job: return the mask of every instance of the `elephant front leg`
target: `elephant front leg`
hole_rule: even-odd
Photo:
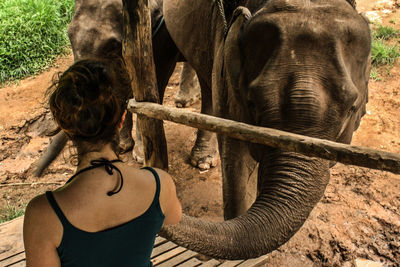
[[[198,79],[196,73],[193,68],[189,64],[188,62],[183,63],[183,68],[181,74],[179,89],[178,93],[175,99],[175,105],[180,108],[189,106],[197,102],[200,98],[200,87]]]
[[[190,161],[193,166],[197,167],[202,170],[206,170],[212,168],[210,167],[216,166],[218,157],[217,144],[216,134],[211,132],[202,130],[198,130],[197,134],[197,138],[194,147],[192,148]],[[212,102],[210,89],[206,83],[199,77],[199,81],[201,88],[202,99],[201,106],[201,113],[211,115],[212,113]]]
[[[132,137],[132,124],[133,126],[132,117],[132,113],[127,111],[123,127],[121,130],[120,137],[120,143],[119,145],[122,153],[132,150],[135,144],[135,143]]]
[[[258,164],[250,155],[247,144],[238,140],[220,136],[219,141],[223,182],[223,198],[224,216],[225,220],[231,219],[243,214],[248,210],[255,200],[257,195],[257,184]]]
[[[144,153],[142,137],[140,130],[139,126],[138,128],[138,123],[136,119],[136,127],[135,134],[136,140],[134,148],[132,152],[133,159],[134,159],[139,163],[143,163],[144,159]]]
[[[218,153],[216,147],[217,147],[217,143],[215,134],[208,131],[198,130],[197,134],[197,138],[194,146],[191,152],[191,164],[195,167],[197,167],[202,170],[207,170],[217,165],[217,157]]]

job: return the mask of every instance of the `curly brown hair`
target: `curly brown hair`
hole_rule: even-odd
[[[54,134],[58,132],[62,129],[73,142],[77,146],[79,155],[95,150],[105,144],[110,143],[113,145],[113,149],[118,153],[118,149],[119,137],[117,129],[126,108],[126,102],[132,94],[131,85],[131,81],[122,59],[118,58],[113,58],[112,60],[93,58],[78,60],[63,73],[60,72],[46,92],[49,97],[49,106],[58,127],[53,133]]]

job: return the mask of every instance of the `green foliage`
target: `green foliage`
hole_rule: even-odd
[[[397,45],[390,45],[384,42],[384,40],[380,39],[375,39],[377,40],[373,40],[372,45],[371,56],[372,64],[373,66],[384,65],[392,65],[400,56],[400,54],[399,49]]]
[[[370,77],[371,79],[376,81],[380,81],[381,79],[379,76],[378,72],[376,68],[372,68],[371,70]]]
[[[379,39],[388,40],[393,38],[397,38],[399,35],[399,31],[389,26],[377,25],[373,31],[372,30],[373,38],[375,39]]]
[[[386,71],[390,73],[390,69],[395,61],[400,57],[400,53],[399,48],[396,42],[400,36],[400,31],[393,28],[389,26],[376,25],[372,31],[372,43],[371,54],[372,68],[370,78],[376,80],[381,80],[377,67],[386,66]]]
[[[34,74],[50,64],[54,58],[58,55],[66,52],[66,48],[69,43],[67,35],[67,27],[72,17],[74,10],[74,0],[0,0],[0,84],[8,80],[20,79],[29,75]]]
[[[18,207],[9,205],[9,203],[7,203],[7,207],[5,208],[0,209],[0,223],[1,223],[12,220],[23,215],[24,215],[25,209],[25,207]]]

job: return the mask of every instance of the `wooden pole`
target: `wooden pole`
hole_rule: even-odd
[[[123,0],[123,19],[124,23],[123,30],[123,43],[122,41],[123,55],[128,71],[131,75],[132,81],[133,94],[136,100],[160,103],[158,92],[153,56],[150,12],[147,0]],[[139,115],[137,118],[138,122],[138,126],[142,135],[144,155],[144,165],[157,167],[167,170],[168,166],[167,150],[164,130],[162,121]]]
[[[400,174],[400,155],[393,153],[356,146],[349,145],[316,138],[309,137],[291,133],[269,128],[260,127],[238,122],[206,115],[175,108],[171,108],[152,103],[139,103],[131,99],[127,107],[129,111],[139,114],[162,120],[166,120],[205,130],[216,132],[222,134],[241,140],[265,145],[299,153],[313,157],[317,157],[338,162],[391,172],[396,174]]]

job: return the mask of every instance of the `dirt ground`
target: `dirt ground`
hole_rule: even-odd
[[[324,196],[315,208],[302,228],[291,240],[270,255],[267,266],[353,266],[360,263],[362,259],[368,259],[386,266],[400,266],[400,175],[352,166],[337,164],[331,171],[331,179]],[[72,62],[74,58],[70,55],[58,59],[55,66],[37,76],[26,79],[17,84],[0,88],[0,210],[4,211],[8,205],[23,207],[35,195],[54,189],[62,184],[73,174],[74,170],[68,159],[69,152],[66,148],[61,156],[54,162],[41,178],[33,177],[32,172],[34,164],[49,144],[49,139],[45,134],[53,126],[45,104],[44,91],[49,86],[53,73],[65,70]],[[175,179],[179,196],[186,214],[213,220],[222,220],[222,204],[221,171],[219,166],[204,173],[190,166],[188,159],[195,137],[195,129],[169,122],[165,122],[170,167],[169,171]],[[382,76],[380,81],[370,81],[369,91],[370,95],[366,114],[362,120],[360,128],[354,135],[353,144],[400,153],[400,66],[397,62],[388,74],[386,69],[381,70]],[[365,0],[357,2],[359,11],[376,11],[381,17],[384,24],[400,29],[399,8],[396,2],[385,2]],[[164,105],[174,106],[174,98],[179,82],[180,64],[168,85]],[[128,152],[122,158],[134,165],[139,166]],[[200,107],[198,103],[189,109],[198,111]]]

